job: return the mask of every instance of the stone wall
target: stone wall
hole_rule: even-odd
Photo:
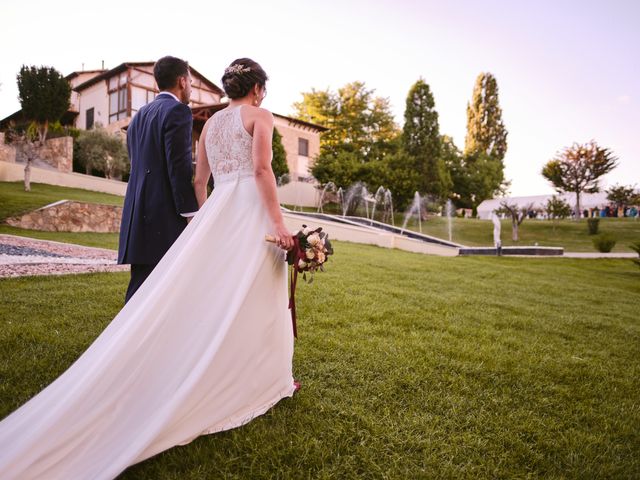
[[[48,165],[61,172],[68,173],[72,172],[73,154],[73,137],[60,137],[46,140],[44,146],[40,146],[37,142],[28,147],[24,145],[17,145],[16,156],[16,160],[21,163],[26,163],[26,159],[25,148],[34,148],[35,157]]]
[[[123,207],[108,205],[85,203],[66,200],[62,200],[23,215],[6,219],[6,223],[15,227],[33,230],[48,231],[87,232],[97,232],[106,233],[119,231]]]
[[[16,150],[13,146],[5,144],[5,133],[0,131],[0,161],[4,161],[14,163],[16,160]]]

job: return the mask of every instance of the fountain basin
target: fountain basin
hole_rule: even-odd
[[[562,256],[564,253],[564,248],[562,247],[525,246],[506,246],[501,248],[501,256],[513,256],[517,255],[528,256]],[[497,256],[496,247],[463,247],[459,249],[459,255],[463,256],[480,255],[490,255]]]

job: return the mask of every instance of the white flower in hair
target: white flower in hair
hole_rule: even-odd
[[[235,64],[225,69],[225,74],[240,74],[251,71],[251,67],[246,67],[242,64]]]

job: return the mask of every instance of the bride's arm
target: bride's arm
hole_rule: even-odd
[[[209,122],[207,121],[204,126],[198,143],[198,148],[196,166],[196,172],[194,182],[194,189],[198,205],[200,209],[207,199],[207,188],[211,172],[207,157],[205,145],[206,134],[208,130]]]
[[[273,116],[269,111],[262,109],[255,109],[256,114],[253,132],[252,154],[256,184],[275,230],[274,235],[277,244],[287,249],[293,248],[293,240],[291,234],[285,225],[278,200],[275,176],[271,167],[272,153],[272,138],[274,125]]]

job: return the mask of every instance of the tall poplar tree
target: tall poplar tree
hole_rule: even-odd
[[[439,131],[438,114],[436,110],[433,96],[429,86],[423,79],[419,79],[412,87],[407,96],[402,137],[402,146],[405,153],[411,158],[420,177],[420,187],[423,193],[432,194],[443,200],[448,195],[451,184],[451,180],[441,156],[442,147]]]
[[[504,177],[504,164],[503,160],[507,149],[507,132],[502,119],[502,111],[499,104],[497,81],[491,73],[481,73],[476,80],[471,101],[467,106],[467,134],[465,140],[463,174],[461,178],[468,184],[464,187],[466,191],[467,203],[474,208],[481,202],[496,195],[505,189],[508,184]]]
[[[481,73],[476,80],[471,101],[467,106],[467,132],[464,151],[465,155],[485,154],[502,162],[507,150],[507,132],[502,119],[502,111],[499,104],[497,81],[491,73]]]

